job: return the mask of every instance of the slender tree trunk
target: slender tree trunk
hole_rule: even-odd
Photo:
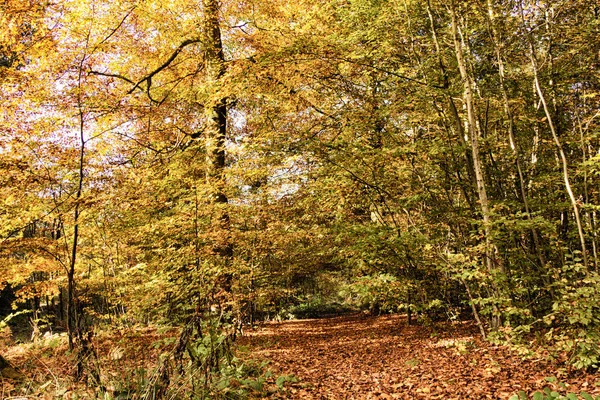
[[[592,236],[591,240],[594,269],[598,273],[598,261],[597,238],[595,220],[587,209],[584,214],[585,216],[586,222],[588,229]],[[580,138],[582,154],[582,163],[585,164],[587,160],[587,153],[588,149],[586,147],[584,135],[584,130],[578,113],[576,114],[578,127],[580,134]],[[584,198],[583,200],[585,204],[589,204],[588,174],[587,169],[584,169]]]
[[[219,95],[219,84],[226,71],[219,20],[219,0],[202,0],[203,12],[203,33],[202,42],[204,46],[204,64],[206,85],[212,92],[204,106],[204,113],[205,179],[209,194],[208,202],[214,209],[211,225],[212,238],[211,249],[212,255],[222,258],[225,264],[229,262],[233,252],[229,234],[229,215],[226,207],[228,200],[225,193],[224,176],[226,152],[225,143],[227,128],[227,111],[226,98]],[[197,305],[195,312],[181,332],[175,352],[175,358],[181,367],[182,358],[189,342],[203,337],[201,320],[204,306],[201,300]],[[205,386],[209,381],[209,371],[216,366],[205,364],[214,362],[212,356],[205,360],[201,357],[189,353],[195,367],[204,374],[204,378],[200,380]],[[222,294],[229,294],[231,285],[231,274],[221,268],[219,275],[215,277],[217,290]],[[213,298],[222,313],[225,299],[221,294],[219,298]],[[193,389],[200,383],[197,379],[193,379]],[[199,264],[198,252],[196,252],[197,263]],[[197,221],[195,221],[195,228],[197,236]],[[210,353],[215,354],[213,349]]]
[[[467,112],[467,125],[470,138],[474,173],[475,173],[476,187],[482,213],[484,238],[485,242],[485,263],[489,272],[499,271],[505,273],[503,265],[496,262],[496,257],[497,249],[492,240],[490,209],[480,156],[479,143],[479,127],[477,121],[473,91],[474,84],[468,69],[468,65],[465,59],[463,49],[468,46],[464,44],[465,39],[459,32],[456,9],[456,4],[453,2],[450,7],[452,35],[454,44],[457,62],[463,85],[463,97]],[[492,304],[493,310],[493,314],[491,320],[492,329],[497,329],[501,323],[499,312],[496,304]],[[498,288],[493,284],[492,289],[494,297],[499,297]]]
[[[469,147],[466,142],[462,119],[461,119],[452,96],[448,94],[446,97],[452,118],[454,119],[458,139],[460,143],[465,149],[466,168],[469,179],[472,185],[475,185],[476,181],[473,166],[472,156],[467,149]],[[448,73],[443,60],[432,10],[431,7],[430,1],[428,0],[427,7],[428,15],[432,31],[432,37],[436,51],[440,71],[442,74],[444,88],[448,88],[449,84]],[[467,199],[470,205],[469,196]]]
[[[504,60],[502,56],[502,47],[500,38],[495,26],[495,15],[491,0],[488,0],[487,4],[488,8],[488,23],[490,34],[494,47],[496,58],[498,65],[498,72],[500,87],[504,105],[504,109],[508,124],[509,143],[513,153],[516,169],[517,169],[520,193],[528,220],[532,220],[521,163],[520,158],[519,149],[515,137],[514,117],[510,105],[508,93],[505,82],[505,75]],[[544,267],[546,263],[544,255],[542,251],[539,237],[536,229],[532,227],[531,231],[534,242],[535,252],[540,263],[540,267]]]
[[[77,260],[79,235],[81,202],[83,191],[86,144],[85,133],[86,114],[83,96],[83,87],[84,65],[88,56],[84,54],[80,60],[77,91],[77,107],[79,123],[79,143],[78,172],[77,189],[74,197],[75,203],[73,218],[74,227],[72,241],[70,260],[68,271],[68,288],[67,319],[70,350],[74,350],[76,344],[78,348],[76,368],[76,379],[83,379],[85,366],[90,364],[97,357],[91,345],[92,332],[85,322],[83,305],[78,297],[75,279],[75,268]],[[92,366],[89,371],[94,384],[100,387],[100,373],[97,366]]]
[[[469,287],[467,283],[464,279],[461,278],[461,281],[465,287],[469,300],[474,318],[479,329],[483,339],[486,339],[486,334],[485,329],[479,316],[479,314],[475,305],[474,300]]]
[[[452,22],[452,30],[456,56],[459,69],[463,84],[464,90],[463,95],[467,110],[468,132],[470,138],[472,154],[473,168],[475,174],[476,186],[483,218],[483,223],[486,247],[485,254],[487,268],[490,272],[495,269],[493,246],[491,239],[490,212],[489,203],[480,159],[479,142],[479,136],[474,107],[473,90],[471,78],[468,72],[466,60],[464,59],[463,50],[464,45],[459,37],[457,17],[454,4],[450,7]]]
[[[77,101],[79,121],[79,146],[78,173],[77,190],[75,196],[75,205],[73,219],[74,227],[72,241],[70,261],[67,276],[68,280],[67,297],[67,327],[69,343],[69,348],[72,352],[74,348],[74,337],[76,333],[78,317],[77,313],[75,289],[76,290],[74,277],[77,254],[79,235],[80,200],[82,195],[84,174],[84,166],[85,146],[86,142],[84,137],[85,123],[85,118],[82,101],[82,94],[79,92]],[[81,90],[81,82],[83,70],[83,63],[86,58],[83,58],[80,65],[79,72],[79,91]]]
[[[576,221],[582,252],[584,266],[588,269],[588,261],[584,234],[578,204],[570,184],[567,159],[560,141],[556,127],[545,96],[541,86],[538,71],[539,71],[533,40],[529,32],[529,56],[534,76],[534,84],[535,88],[543,107],[546,118],[561,160],[564,184],[572,206]],[[524,13],[520,4],[522,21],[524,26],[529,29],[525,20]]]

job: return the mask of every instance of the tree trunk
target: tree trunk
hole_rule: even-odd
[[[544,110],[553,139],[560,157],[562,167],[564,184],[572,206],[576,221],[582,252],[584,266],[588,269],[588,261],[584,233],[579,210],[579,206],[571,187],[569,176],[567,159],[560,141],[556,127],[545,96],[541,86],[538,72],[539,70],[535,52],[534,43],[530,33],[530,29],[525,21],[524,13],[521,4],[521,15],[524,27],[529,30],[529,56],[534,76],[534,86]]]
[[[498,270],[503,273],[505,272],[502,264],[498,265],[495,257],[497,249],[492,240],[489,200],[487,194],[480,156],[479,145],[479,128],[477,124],[475,106],[473,95],[473,81],[467,67],[467,62],[464,57],[463,50],[465,47],[465,41],[464,37],[459,37],[459,30],[455,6],[457,4],[453,3],[450,7],[452,32],[457,62],[459,69],[464,89],[463,93],[463,97],[467,110],[467,119],[468,133],[470,137],[472,154],[473,168],[475,174],[476,188],[482,213],[485,245],[485,264],[489,272],[493,272]],[[491,325],[493,329],[498,329],[501,323],[498,307],[493,303],[493,314],[491,320]],[[493,297],[499,297],[498,289],[493,285]]]
[[[458,139],[461,145],[465,149],[464,154],[466,162],[466,168],[469,180],[473,186],[476,183],[475,174],[473,167],[472,157],[468,150],[468,146],[466,142],[464,128],[453,98],[449,93],[444,97],[446,97],[452,118],[454,122]],[[432,32],[432,37],[436,51],[439,68],[443,78],[443,87],[447,89],[449,85],[448,73],[445,65],[443,61],[441,49],[438,38],[430,1],[427,1],[427,10]],[[459,181],[466,199],[473,211],[475,210],[471,201],[471,197],[465,189],[459,175]]]
[[[217,217],[212,227],[215,232],[213,248],[213,252],[223,257],[231,257],[233,253],[229,235],[229,216],[225,206],[228,202],[224,189],[225,149],[225,141],[227,129],[227,110],[226,99],[217,95],[213,103],[206,107],[205,137],[206,159],[206,182],[210,191],[210,202],[216,205],[217,211]],[[214,90],[218,90],[218,83],[225,73],[225,64],[219,20],[219,6],[217,0],[203,0],[204,16],[204,33],[206,80],[208,84],[213,86]]]
[[[520,193],[528,220],[532,220],[526,189],[526,185],[524,179],[520,159],[519,149],[516,142],[514,119],[509,100],[508,93],[505,82],[505,77],[504,60],[502,56],[502,42],[495,27],[495,16],[491,0],[488,0],[487,7],[488,20],[487,21],[498,65],[498,72],[500,87],[504,104],[504,109],[508,124],[509,143],[513,153],[515,165],[517,169]],[[540,263],[540,267],[544,268],[546,261],[541,246],[538,234],[536,228],[531,229],[536,254]]]
[[[485,254],[487,268],[491,271],[495,268],[493,246],[491,239],[490,214],[489,203],[480,159],[479,142],[479,134],[475,115],[473,94],[472,93],[472,81],[467,69],[467,65],[463,55],[463,42],[459,39],[457,18],[454,4],[451,8],[452,28],[456,57],[464,89],[463,95],[467,110],[468,133],[470,137],[473,168],[475,175],[476,186],[483,218],[483,223],[486,247]]]

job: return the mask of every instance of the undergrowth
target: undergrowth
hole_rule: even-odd
[[[98,360],[86,360],[87,374],[78,381],[73,378],[73,361],[77,355],[68,351],[66,337],[61,334],[33,343],[15,345],[0,350],[9,352],[27,378],[21,381],[2,378],[0,398],[23,397],[84,399],[127,400],[191,399],[195,400],[214,399],[243,399],[259,398],[275,394],[285,395],[285,385],[297,379],[290,375],[277,376],[269,369],[267,361],[253,361],[245,348],[235,345],[235,328],[219,321],[199,319],[185,326],[179,333],[172,329],[162,333],[158,330],[140,327],[124,331],[101,331],[94,340]],[[89,379],[91,367],[101,378],[99,383]]]

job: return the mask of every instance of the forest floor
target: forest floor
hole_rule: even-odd
[[[600,374],[570,373],[543,360],[523,360],[505,348],[492,345],[480,339],[477,329],[470,323],[443,324],[436,327],[408,326],[405,318],[397,315],[374,317],[352,315],[342,317],[267,323],[245,335],[241,341],[255,358],[272,360],[270,367],[275,373],[295,375],[299,381],[289,386],[285,398],[305,399],[507,399],[521,390],[529,394],[549,388],[563,394],[570,392],[600,394]]]
[[[375,317],[355,314],[340,317],[263,323],[245,333],[239,340],[241,358],[259,361],[270,360],[268,367],[274,373],[268,380],[270,399],[308,399],[507,399],[520,390],[530,394],[548,388],[563,394],[585,392],[596,395],[600,394],[600,374],[570,373],[564,368],[539,359],[525,361],[505,347],[495,346],[481,339],[473,323],[446,323],[433,326],[408,326],[404,316],[390,315]],[[0,398],[39,398],[44,399],[71,398],[70,393],[78,393],[79,398],[97,398],[97,388],[73,382],[74,358],[67,350],[66,336],[60,335],[34,343],[0,343],[0,352],[28,378],[20,385],[0,378]],[[160,353],[168,350],[178,334],[178,329],[160,331],[152,327],[135,327],[128,330],[99,332],[95,339],[95,348],[99,356],[98,362],[101,367],[101,380],[115,390],[140,378],[139,371],[153,372]],[[292,374],[297,382],[286,382],[284,390],[277,390],[276,378]]]

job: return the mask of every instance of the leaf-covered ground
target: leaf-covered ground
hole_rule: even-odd
[[[87,386],[84,381],[74,381],[75,369],[75,356],[69,352],[66,334],[62,333],[34,342],[16,344],[11,340],[0,341],[0,352],[25,376],[24,380],[16,381],[0,377],[0,400],[11,398],[53,400],[62,398],[97,399],[100,390],[91,383]],[[127,330],[113,330],[97,334],[94,338],[93,347],[98,357],[87,362],[99,365],[102,381],[110,395],[122,388],[134,385],[143,375],[152,373],[156,365],[159,355],[165,348],[163,341],[176,336],[176,330],[159,332],[153,327],[138,327]]]
[[[360,315],[333,318],[267,323],[255,330],[246,333],[242,341],[256,358],[272,359],[271,368],[281,374],[293,374],[300,380],[288,389],[287,396],[296,399],[506,399],[520,390],[530,393],[548,387],[561,393],[585,391],[592,394],[600,394],[600,375],[572,373],[542,360],[523,360],[503,347],[494,346],[480,339],[475,328],[468,324],[441,325],[437,327],[407,326],[405,318],[398,316],[367,317]],[[556,376],[559,382],[566,384],[567,389],[547,379]]]
[[[271,361],[269,368],[274,372],[268,387],[271,398],[294,399],[506,399],[521,390],[530,393],[548,387],[561,393],[585,391],[592,394],[600,394],[600,374],[569,373],[562,367],[540,360],[524,361],[504,347],[494,346],[480,339],[476,328],[470,323],[442,324],[435,327],[407,326],[405,316],[366,317],[360,314],[342,317],[269,323],[247,332],[239,341],[248,351],[239,353],[244,357]],[[52,399],[64,397],[76,392],[82,398],[96,398],[98,390],[72,381],[74,360],[67,350],[66,336],[58,336],[41,342],[0,347],[0,352],[28,377],[22,385],[0,378],[0,399],[27,394],[33,398]],[[177,329],[159,333],[155,328],[136,328],[124,332],[112,331],[96,335],[94,346],[98,354],[102,380],[110,393],[116,393],[120,388],[137,380],[139,371],[153,372],[159,353],[168,350],[173,339],[179,335]],[[285,391],[277,390],[276,378],[291,374],[298,378],[298,382],[285,384]],[[548,381],[548,377],[557,377],[567,388]]]

